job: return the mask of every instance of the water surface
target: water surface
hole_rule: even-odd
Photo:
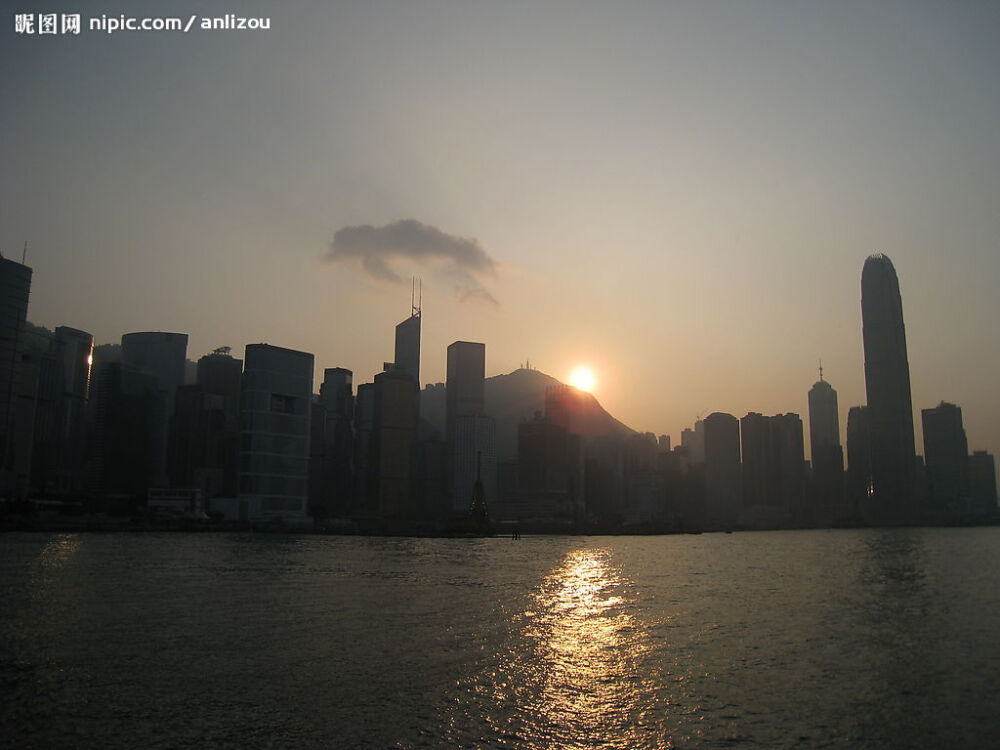
[[[279,747],[467,748],[909,747],[993,747],[1000,725],[996,700],[1000,666],[1000,528],[774,532],[651,537],[535,537],[458,540],[216,534],[6,534],[0,537],[0,682],[4,696],[0,742],[10,747]]]

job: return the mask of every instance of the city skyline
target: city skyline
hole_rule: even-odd
[[[421,382],[444,382],[446,345],[464,339],[488,344],[487,375],[509,372],[527,360],[564,381],[584,363],[598,375],[595,393],[607,410],[636,430],[674,435],[711,412],[807,415],[807,395],[820,361],[839,398],[842,442],[850,406],[865,404],[860,301],[860,265],[877,250],[894,259],[903,295],[915,415],[944,401],[962,406],[970,449],[1000,453],[1000,408],[993,383],[1000,359],[980,327],[999,318],[996,198],[1000,109],[990,84],[998,74],[998,10],[970,2],[944,8],[802,8],[793,14],[767,2],[726,9],[678,2],[667,7],[527,6],[283,8],[260,2],[247,8],[272,17],[271,30],[253,35],[81,35],[77,38],[29,38],[4,25],[2,99],[14,103],[5,122],[0,183],[0,250],[17,261],[25,239],[34,276],[28,318],[51,329],[64,324],[93,333],[99,343],[117,343],[123,333],[160,330],[188,333],[191,360],[220,346],[261,342],[315,353],[316,368],[346,367],[364,384],[393,356],[393,327],[405,318],[408,275],[424,278]],[[383,255],[377,273],[357,262],[387,230],[431,244],[432,253]],[[188,3],[163,3],[158,13],[186,12]]]

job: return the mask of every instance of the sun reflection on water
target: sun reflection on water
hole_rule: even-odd
[[[57,568],[66,564],[73,556],[80,545],[80,538],[78,534],[59,534],[53,536],[45,545],[39,553],[39,561],[43,568]]]
[[[610,549],[580,549],[567,554],[560,565],[545,577],[522,616],[519,643],[524,651],[513,656],[510,673],[495,684],[496,698],[509,707],[515,704],[522,728],[534,747],[632,747],[650,742],[648,734],[637,743],[640,724],[648,726],[638,665],[647,648],[645,631],[630,612],[632,584],[612,562]]]

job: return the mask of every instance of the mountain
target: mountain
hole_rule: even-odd
[[[551,387],[561,389],[558,401],[574,433],[589,437],[633,434],[632,430],[607,413],[593,395],[565,385],[555,378],[540,371],[522,368],[507,374],[490,377],[485,379],[485,412],[496,419],[498,460],[515,459],[517,452],[517,427],[523,421],[532,419],[536,413],[544,414],[546,394]],[[421,394],[421,416],[444,436],[445,430],[445,387],[426,387]]]

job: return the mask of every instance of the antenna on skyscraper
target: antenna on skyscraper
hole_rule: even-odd
[[[422,279],[415,277],[411,277],[411,317],[420,317],[422,304]]]
[[[22,265],[24,265],[26,260],[26,255],[28,243],[26,239],[23,246],[22,259]]]
[[[823,380],[823,370],[822,361],[820,358],[819,363],[819,376],[821,383]]]

